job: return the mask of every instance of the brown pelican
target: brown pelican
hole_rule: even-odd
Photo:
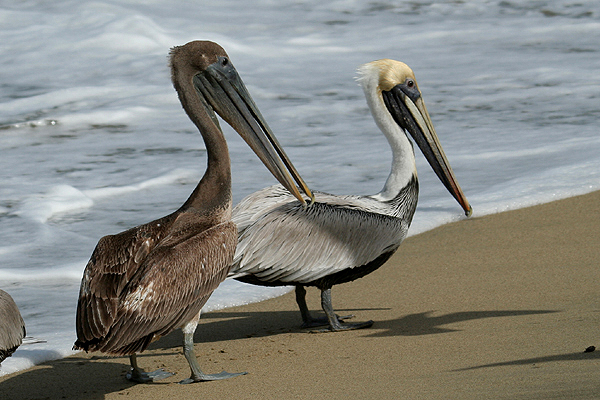
[[[202,135],[208,155],[206,172],[187,201],[175,212],[152,222],[100,239],[85,269],[80,290],[76,319],[77,340],[73,348],[119,355],[130,355],[131,370],[127,377],[132,381],[145,382],[173,375],[162,370],[146,373],[137,366],[136,353],[144,350],[154,340],[178,328],[182,328],[184,335],[183,351],[191,370],[191,377],[180,383],[222,379],[240,375],[236,373],[205,374],[201,371],[193,349],[193,337],[200,315],[201,308],[229,271],[237,241],[237,230],[231,219],[231,171],[227,145],[214,111],[218,114],[240,134],[277,179],[303,204],[303,199],[292,178],[296,179],[307,195],[312,195],[290,163],[257,108],[224,50],[213,42],[194,41],[171,50],[170,57],[173,84],[185,111]]]
[[[8,357],[10,357],[14,352],[22,343],[26,333],[25,325],[22,317],[16,304],[10,295],[4,291],[0,289],[0,363]]]
[[[412,136],[439,178],[469,216],[471,208],[457,181],[440,145],[412,71],[405,63],[386,59],[365,64],[359,68],[359,82],[363,89],[372,115],[391,146],[393,157],[391,172],[381,192],[368,196],[350,195],[342,196],[314,191],[315,199],[311,207],[305,208],[280,186],[266,188],[243,199],[233,210],[233,220],[238,226],[239,240],[230,277],[252,284],[269,286],[296,285],[296,299],[300,309],[305,327],[328,323],[330,331],[364,328],[372,325],[372,321],[355,324],[342,323],[333,310],[331,300],[331,289],[333,285],[354,280],[372,272],[386,262],[397,249],[406,235],[417,205],[418,185],[413,146],[406,132]],[[305,286],[315,286],[321,290],[321,303],[328,319],[318,320],[311,318],[305,300]]]

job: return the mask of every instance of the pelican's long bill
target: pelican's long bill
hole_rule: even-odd
[[[300,201],[304,204],[306,203],[294,181],[313,202],[314,196],[291,162],[261,114],[233,65],[226,57],[218,57],[218,61],[210,65],[204,71],[194,75],[193,82],[195,87],[202,100],[212,109],[216,112],[239,133],[278,181]],[[218,125],[217,118],[212,114],[213,121]]]
[[[452,169],[444,153],[415,80],[409,76],[405,81],[392,87],[388,90],[382,90],[382,94],[386,107],[397,123],[412,136],[436,174],[447,189],[462,207],[468,218],[472,213],[472,208],[459,185]]]

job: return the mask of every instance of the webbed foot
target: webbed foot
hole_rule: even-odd
[[[301,326],[301,328],[312,328],[329,325],[329,319],[326,317],[320,317],[316,318],[310,317],[310,319],[304,320]],[[336,315],[336,316],[340,322],[341,321],[354,318],[355,316],[351,314],[344,316],[340,316]]]
[[[132,369],[126,374],[126,378],[131,381],[139,383],[146,383],[160,380],[174,375],[174,373],[169,372],[163,369],[159,369],[151,372],[145,372],[139,369],[130,368]]]
[[[341,322],[338,316],[334,313],[331,298],[331,288],[321,290],[321,303],[323,310],[327,317],[329,327],[312,331],[310,333],[333,332],[361,329],[370,327],[374,324],[372,320],[360,323],[348,324]]]
[[[235,373],[229,373],[225,371],[220,372],[222,373],[214,374],[203,374],[205,373],[194,374],[189,378],[183,380],[178,383],[182,384],[191,384],[189,383],[208,381],[221,380],[247,374],[247,372]]]
[[[311,330],[310,333],[316,333],[335,332],[362,329],[371,327],[375,321],[369,320],[369,321],[358,323],[348,324],[339,322],[339,320],[337,324],[331,324],[325,328],[315,330]]]

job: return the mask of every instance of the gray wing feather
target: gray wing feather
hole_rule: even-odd
[[[21,343],[25,335],[25,325],[18,308],[16,304],[10,295],[0,289],[0,362],[12,354]]]
[[[275,185],[250,195],[234,208],[232,219],[238,226],[239,240],[230,277],[238,277],[251,274],[264,281],[276,281],[306,283],[341,270],[365,265],[387,251],[395,250],[407,234],[408,224],[400,219],[386,214],[386,205],[367,196],[337,196],[315,191],[315,205],[304,207],[279,185]]]

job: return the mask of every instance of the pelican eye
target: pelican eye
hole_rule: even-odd
[[[220,60],[220,65],[224,67],[228,65],[229,61],[227,57],[221,57]]]
[[[417,87],[417,85],[414,79],[412,78],[407,78],[404,82],[404,83],[398,85],[398,87],[404,94],[410,98],[413,102],[418,100],[421,96],[421,95]]]

